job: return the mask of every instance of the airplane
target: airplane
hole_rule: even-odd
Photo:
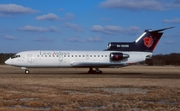
[[[107,49],[100,51],[65,51],[51,50],[28,51],[20,52],[14,55],[7,60],[6,59],[5,64],[12,65],[12,66],[21,67],[25,72],[25,74],[29,74],[31,72],[27,69],[30,68],[89,68],[88,74],[89,73],[100,73],[101,75],[102,71],[98,69],[101,68],[116,68],[128,66],[134,64],[145,61],[146,59],[150,59],[157,44],[163,34],[163,32],[162,31],[173,28],[175,27],[167,27],[169,28],[165,28],[156,30],[145,30],[143,34],[137,38],[134,42],[112,42],[108,43]]]

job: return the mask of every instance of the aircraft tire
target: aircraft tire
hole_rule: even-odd
[[[29,70],[25,70],[25,74],[29,74],[31,72]]]
[[[88,74],[102,74],[102,71],[95,72],[97,71],[93,70],[92,71],[88,71]]]
[[[95,70],[95,74],[102,74],[102,71],[100,69],[97,73]]]

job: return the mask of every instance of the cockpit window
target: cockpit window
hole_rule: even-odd
[[[17,58],[21,56],[19,55],[14,55],[10,58],[14,59],[12,58]]]

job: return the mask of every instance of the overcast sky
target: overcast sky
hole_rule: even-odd
[[[157,29],[175,26],[175,28],[168,30],[164,31],[164,34],[156,48],[154,52],[156,54],[166,54],[174,52],[180,53],[180,0],[0,0],[0,53],[14,53],[22,51],[31,50],[103,50],[107,48],[108,42],[133,42],[137,38],[143,33],[145,29]]]

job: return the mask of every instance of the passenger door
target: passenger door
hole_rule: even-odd
[[[27,57],[28,62],[31,63],[32,63],[32,54],[28,54]]]

